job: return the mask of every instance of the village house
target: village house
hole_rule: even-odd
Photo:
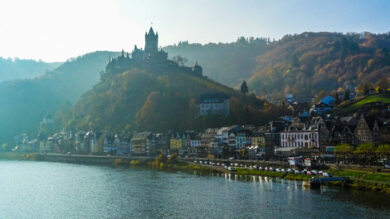
[[[131,151],[130,146],[129,137],[123,136],[120,137],[118,134],[112,135],[106,135],[103,141],[103,152],[115,155],[120,155],[129,154]]]
[[[211,93],[209,94],[205,94],[199,97],[197,101],[199,116],[216,115],[221,115],[225,117],[227,117],[230,113],[230,98],[226,95],[222,93]]]
[[[169,143],[170,147],[170,151],[173,152],[177,152],[183,148],[183,139],[181,135],[179,134],[181,133],[174,133],[176,134],[172,134],[170,138],[170,145]]]
[[[306,127],[305,124],[298,121],[294,121],[283,131],[280,134],[280,147],[274,150],[283,153],[291,153],[294,149],[305,148],[319,148],[319,135],[317,130],[312,127]]]
[[[379,127],[378,123],[376,119],[372,119],[367,121],[365,117],[361,115],[356,126],[354,133],[356,142],[354,142],[358,145],[364,143],[372,143],[377,146],[380,142],[380,136]]]
[[[322,115],[328,113],[330,113],[333,108],[335,104],[335,98],[331,96],[326,96],[317,103],[315,105],[314,104],[310,110],[310,114],[318,115]]]
[[[88,131],[85,135],[83,140],[83,144],[86,150],[87,149],[88,149],[88,153],[98,153],[98,144],[97,140],[98,138],[95,132],[91,131]]]
[[[148,156],[154,154],[155,144],[155,140],[152,133],[150,132],[136,132],[131,139],[131,151],[132,155],[139,156]]]
[[[196,156],[197,150],[200,146],[201,148],[201,138],[200,134],[195,132],[196,131],[187,131],[186,134],[186,142],[187,154],[190,156]]]
[[[237,150],[239,150],[251,145],[251,132],[247,129],[241,129],[243,130],[236,131],[235,134],[236,139],[235,142],[236,143],[235,148]]]
[[[259,127],[252,131],[251,137],[251,141],[252,153],[255,151],[256,151],[256,156],[263,157],[263,159],[266,155],[266,143],[265,134],[268,130],[268,128],[263,126],[264,127]],[[253,155],[252,156],[248,156],[253,158]]]

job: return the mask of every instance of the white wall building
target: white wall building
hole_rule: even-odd
[[[206,94],[208,95],[204,95],[198,100],[199,114],[200,116],[213,115],[222,115],[226,117],[229,115],[230,111],[230,98],[222,94]]]
[[[287,131],[283,131],[285,132],[281,132],[281,142],[280,147],[289,148],[301,148],[314,147],[318,147],[319,145],[318,132],[316,131],[292,131],[294,132]]]

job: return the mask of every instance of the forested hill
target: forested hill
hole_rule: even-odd
[[[211,80],[203,76],[179,70],[167,70],[156,68],[149,68],[143,69],[131,68],[127,71],[107,76],[91,90],[82,96],[76,105],[72,113],[72,117],[65,126],[72,129],[93,130],[104,130],[120,133],[124,131],[129,133],[133,130],[164,131],[171,130],[203,129],[209,127],[236,123],[240,124],[251,118],[253,123],[264,118],[261,112],[264,103],[252,96],[243,99],[239,92]],[[231,116],[224,118],[220,116],[209,116],[196,118],[196,99],[207,93],[220,93],[231,96]]]
[[[57,62],[49,63],[41,61],[30,60],[22,59],[5,59],[0,57],[0,83],[4,81],[19,79],[30,79],[45,74],[45,73],[54,69],[63,63]]]
[[[47,88],[61,96],[65,100],[73,103],[77,101],[80,96],[99,82],[101,73],[103,72],[106,65],[108,63],[109,57],[114,57],[119,56],[120,52],[100,51],[90,53],[71,59],[52,71],[35,80],[35,82],[40,84],[42,86]]]
[[[35,79],[10,81],[4,82],[0,84],[0,142],[9,141],[16,135],[24,132],[28,133],[35,134],[44,116],[50,114],[54,114],[65,102],[75,102],[81,94],[90,89],[99,81],[100,76],[99,72],[103,71],[110,57],[116,56],[119,53],[102,51],[87,54],[68,61],[52,71],[48,72],[44,75]]]
[[[368,83],[374,86],[383,78],[389,78],[390,74],[390,34],[372,34],[368,33],[360,34],[350,34],[330,33],[324,32],[322,33],[304,33],[297,35],[288,35],[270,45],[268,51],[257,58],[257,62],[252,75],[248,81],[249,89],[260,95],[269,94],[274,94],[279,96],[286,93],[293,93],[299,96],[307,96],[316,94],[322,90],[329,92],[337,89],[341,87],[345,89],[366,83]]]
[[[204,74],[214,80],[229,86],[234,87],[250,77],[256,64],[256,58],[261,54],[265,52],[269,42],[267,39],[259,38],[247,38],[241,37],[236,42],[228,43],[210,43],[203,45],[195,43],[191,44],[187,42],[180,42],[178,45],[168,46],[163,49],[168,52],[170,58],[180,55],[182,57],[188,59],[186,64],[189,66],[193,66],[196,61],[204,68]]]

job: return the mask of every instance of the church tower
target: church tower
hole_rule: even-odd
[[[147,34],[146,32],[145,35],[145,51],[147,54],[154,53],[158,52],[158,32],[154,33],[152,26]]]

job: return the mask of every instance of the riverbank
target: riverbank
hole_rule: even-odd
[[[35,153],[31,154],[15,153],[0,153],[0,159],[17,160],[27,160],[69,163],[99,165],[104,165],[128,167],[141,167],[152,168],[158,170],[180,171],[187,172],[196,172],[205,174],[216,173],[226,173],[238,175],[249,175],[273,177],[281,178],[290,180],[307,181],[313,176],[301,174],[285,173],[251,169],[245,168],[238,168],[234,171],[230,171],[220,166],[215,166],[196,164],[189,161],[179,160],[175,160],[171,161],[167,160],[161,160],[144,157],[120,157],[81,155],[51,154],[39,154]],[[384,193],[390,194],[390,173],[385,173],[331,168],[327,171],[336,177],[347,177],[351,180],[348,182],[332,182],[324,183],[324,185],[336,186],[348,188],[352,188],[362,190],[376,191]]]

